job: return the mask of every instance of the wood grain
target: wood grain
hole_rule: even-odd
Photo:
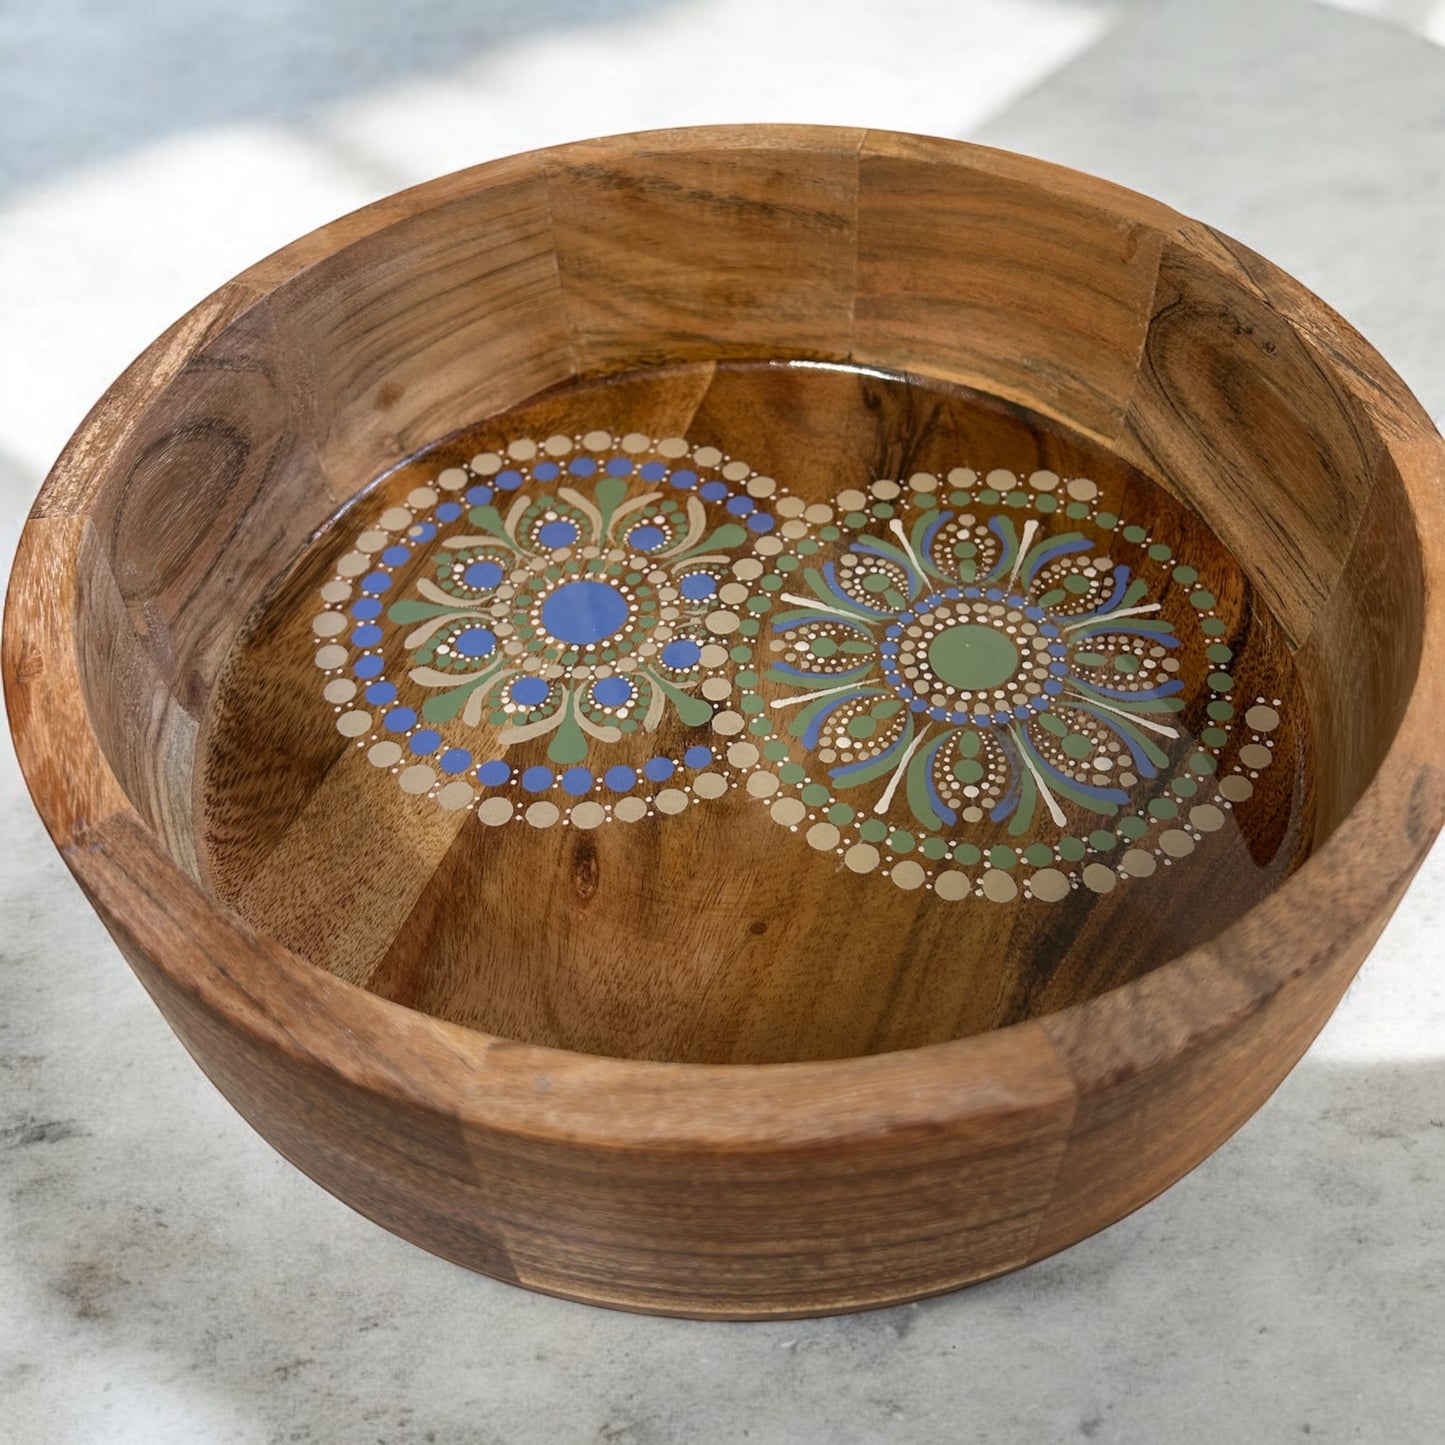
[[[39,811],[78,882],[187,1048],[227,1097],[287,1157],[354,1208],[432,1251],[515,1284],[623,1308],[721,1318],[809,1315],[911,1299],[1026,1264],[1122,1217],[1198,1163],[1267,1098],[1328,1017],[1445,819],[1438,722],[1445,703],[1445,446],[1395,373],[1332,310],[1246,247],[1147,199],[1070,171],[951,142],[850,129],[743,127],[608,139],[496,162],[410,190],[323,228],[235,279],[174,326],[108,391],[57,462],[22,537],[6,608],[2,670],[15,744]],[[312,654],[317,591],[367,520],[439,473],[516,437],[591,429],[718,448],[819,508],[852,490],[926,474],[982,464],[1025,477],[1086,478],[1148,537],[1118,544],[1181,628],[1191,615],[1147,546],[1188,561],[1229,649],[1236,702],[1278,697],[1273,756],[1225,827],[1115,889],[995,904],[835,866],[741,791],[626,827],[493,827],[409,793],[336,728]],[[841,525],[814,556],[840,564],[852,536],[890,536],[883,514]],[[430,562],[412,556],[394,568],[391,596],[412,595]],[[515,761],[541,767],[546,738],[516,744]],[[1217,766],[1236,769],[1246,732],[1232,730]],[[1180,647],[1181,677],[1200,671],[1202,642]],[[673,719],[654,735],[660,748],[687,741]],[[766,716],[788,689],[757,683]],[[406,645],[387,634],[387,667],[405,664]],[[1201,733],[1203,692],[1180,715]]]

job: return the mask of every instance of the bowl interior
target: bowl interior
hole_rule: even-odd
[[[254,305],[242,305],[147,402],[124,449],[101,463],[78,600],[87,703],[116,776],[174,855],[227,905],[316,965],[410,1007],[507,1037],[626,1057],[741,1063],[847,1057],[962,1037],[1049,1012],[1136,978],[1245,913],[1325,839],[1371,777],[1408,696],[1421,643],[1420,557],[1402,484],[1384,447],[1312,350],[1300,310],[1320,306],[1259,260],[1138,197],[1010,157],[910,139],[800,131],[787,144],[733,132],[589,144],[477,170],[421,189]]]

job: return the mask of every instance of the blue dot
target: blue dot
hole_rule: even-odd
[[[379,616],[382,610],[382,604],[378,598],[366,597],[356,601],[351,610],[353,616],[359,620],[369,621]]]
[[[1064,688],[1063,683],[1055,679],[1044,682],[1043,688],[1044,692],[1055,696],[1063,692]]]
[[[1014,715],[1020,719],[1027,719],[1030,715],[1030,709],[1026,706],[1019,706],[1014,709]]]
[[[629,792],[636,784],[636,774],[633,769],[624,765],[616,765],[608,769],[604,776],[604,783],[610,789],[617,792]]]
[[[675,765],[671,759],[661,756],[654,756],[645,764],[644,771],[649,780],[660,783],[669,779],[675,771]]]
[[[538,765],[529,768],[524,771],[521,777],[522,786],[527,790],[535,793],[542,792],[550,788],[554,780],[552,770],[544,766]]]
[[[549,482],[555,480],[561,471],[555,461],[545,460],[532,467],[534,479],[544,482]]]
[[[1003,592],[997,588],[990,588],[984,594],[989,600],[996,601],[1001,601],[1004,596]]]
[[[467,489],[464,495],[467,501],[476,506],[481,506],[490,502],[494,495],[493,489],[485,485],[477,485]]]
[[[584,766],[575,766],[564,773],[561,781],[564,789],[570,796],[581,796],[589,792],[593,785],[593,774]]]
[[[909,701],[910,710],[914,712],[922,712],[926,710],[928,705],[922,698],[916,698]]]
[[[572,458],[568,464],[568,471],[573,475],[581,477],[591,477],[597,470],[597,463],[592,457],[583,455]]]
[[[449,523],[458,519],[462,514],[463,508],[456,501],[449,501],[441,504],[436,508],[435,515],[442,522]]]
[[[469,750],[461,748],[453,748],[443,753],[439,761],[439,766],[443,772],[452,775],[463,772],[471,765],[472,755]]]
[[[628,543],[639,552],[652,552],[663,546],[667,540],[667,535],[662,528],[651,524],[644,524],[633,529],[628,535]]]
[[[501,471],[495,476],[494,481],[499,489],[510,491],[515,490],[522,484],[523,478],[522,474],[519,470],[509,468]]]
[[[496,648],[496,636],[486,627],[472,627],[461,632],[453,639],[453,647],[460,654],[467,657],[486,657]]]
[[[1024,609],[1025,616],[1031,620],[1037,621],[1042,619],[1045,615],[1044,610],[1036,606],[1029,606]]]
[[[545,598],[541,611],[542,625],[551,636],[563,642],[578,645],[595,643],[611,636],[627,624],[628,606],[624,596],[607,582],[580,580],[563,584]]]
[[[393,709],[386,714],[384,720],[385,725],[390,731],[401,732],[407,731],[413,727],[418,719],[414,709],[404,707]]]
[[[776,525],[774,517],[770,514],[763,512],[756,512],[749,516],[746,524],[751,531],[762,533],[770,532]]]
[[[355,662],[352,669],[355,676],[363,679],[377,676],[383,669],[383,662],[379,656],[368,655],[360,658]]]
[[[441,734],[433,729],[421,729],[412,735],[409,741],[409,746],[412,752],[419,755],[426,755],[436,751],[441,743]]]
[[[657,461],[650,461],[643,464],[639,469],[639,475],[644,481],[653,482],[661,480],[667,473],[667,464]]]
[[[391,579],[386,573],[374,572],[366,576],[361,583],[362,590],[369,593],[383,593],[391,587]]]
[[[709,747],[698,745],[689,748],[684,755],[683,760],[686,766],[692,769],[701,769],[710,765],[713,760],[713,753]]]
[[[478,589],[489,589],[499,585],[504,575],[502,567],[494,561],[486,560],[478,560],[468,565],[463,574],[463,580],[468,586]]]
[[[562,548],[570,545],[578,538],[578,529],[574,523],[564,520],[555,520],[542,525],[537,534],[537,539],[544,546],[550,548]]]
[[[493,787],[498,787],[506,783],[511,778],[511,768],[507,763],[501,760],[491,760],[480,765],[477,770],[477,778],[484,786]]]
[[[634,468],[634,464],[630,459],[623,457],[613,457],[606,463],[606,470],[609,475],[616,477],[625,477],[630,475]]]
[[[682,490],[690,489],[697,485],[699,475],[692,469],[683,468],[672,472],[670,480],[673,487]]]
[[[419,524],[409,529],[408,536],[417,542],[425,542],[431,540],[436,534],[436,528],[434,524],[428,522]]]
[[[681,580],[680,590],[683,597],[690,600],[703,600],[713,597],[717,590],[716,579],[706,573],[699,572],[687,575]]]
[[[601,707],[617,707],[629,701],[633,694],[632,685],[622,677],[614,676],[598,680],[591,689],[593,698]]]
[[[405,564],[410,558],[410,549],[404,546],[394,545],[386,548],[381,554],[381,560],[389,566],[396,567]]]
[[[665,665],[674,670],[684,670],[692,667],[699,661],[701,649],[698,644],[688,639],[679,639],[668,643],[662,650],[662,660]]]
[[[1069,671],[1069,665],[1065,662],[1055,662],[1050,665],[1049,672],[1057,676],[1066,675]]]
[[[728,495],[728,488],[726,484],[720,481],[710,481],[702,485],[699,489],[699,495],[706,500],[714,501],[721,500]]]
[[[734,496],[726,503],[726,510],[730,513],[737,516],[745,516],[756,510],[755,504],[751,498],[746,496]]]
[[[392,683],[384,681],[372,684],[366,688],[364,695],[366,700],[374,705],[382,705],[394,701],[397,695],[396,687]]]
[[[369,624],[356,627],[351,634],[351,640],[354,645],[361,648],[368,648],[381,641],[382,635],[382,630],[379,626]]]
[[[544,702],[550,691],[549,684],[543,679],[536,677],[524,677],[512,684],[510,691],[511,700],[521,705],[532,707]]]

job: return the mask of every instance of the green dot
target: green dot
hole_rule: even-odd
[[[1143,527],[1136,525],[1131,525],[1124,528],[1123,535],[1127,541],[1135,544],[1142,543],[1148,534]]]
[[[927,857],[934,860],[942,859],[947,854],[947,841],[941,837],[934,834],[924,838],[920,844],[920,851]]]
[[[1213,727],[1207,727],[1200,733],[1200,741],[1208,746],[1218,748],[1222,747],[1228,742],[1228,735],[1224,730]]]
[[[903,830],[896,830],[890,835],[889,842],[890,846],[896,853],[903,854],[911,852],[917,844],[913,834]]]
[[[1221,619],[1212,617],[1201,620],[1201,630],[1208,635],[1221,635],[1227,631],[1227,624]]]
[[[804,538],[794,544],[796,552],[801,556],[809,556],[819,551],[819,543],[811,538]],[[824,529],[824,531],[832,530],[836,538],[837,532],[835,528]]]
[[[890,503],[881,501],[874,504],[870,509],[874,517],[887,520],[895,515],[895,509]]]
[[[1045,712],[1037,716],[1037,724],[1056,737],[1062,738],[1067,734],[1068,728],[1053,712]]]
[[[779,591],[785,584],[781,577],[771,574],[761,579],[758,585],[761,590],[769,593]]]
[[[957,740],[957,749],[964,758],[971,758],[976,756],[980,749],[982,740],[980,734],[976,730],[968,729],[959,734]]]
[[[1011,507],[1017,508],[1025,506],[1029,499],[1028,493],[1021,490],[1015,490],[1008,493],[1004,499],[1005,503]]]
[[[771,724],[764,714],[751,719],[748,725],[749,732],[755,736],[767,736],[771,731]]]
[[[856,738],[863,739],[870,737],[876,730],[878,725],[877,720],[867,713],[852,717],[848,722],[846,730],[849,735]]]
[[[636,730],[638,726],[638,720],[631,718],[621,720],[619,725],[622,730],[626,732],[631,732]]]
[[[740,704],[741,709],[745,714],[754,715],[762,713],[765,709],[766,704],[756,693],[743,693]]]
[[[963,842],[955,845],[953,851],[953,856],[956,861],[966,866],[976,864],[982,856],[980,849],[972,843]]]
[[[1232,718],[1235,710],[1232,704],[1222,699],[1215,699],[1209,703],[1206,710],[1209,716],[1217,721],[1226,722]]]
[[[873,842],[879,842],[887,837],[889,830],[887,824],[878,818],[868,818],[860,825],[859,832],[861,838],[866,841]]]
[[[1140,665],[1140,659],[1133,653],[1123,653],[1116,656],[1113,661],[1113,669],[1121,673],[1128,674],[1136,672]]]
[[[953,770],[954,776],[960,781],[966,783],[973,783],[979,781],[983,776],[984,770],[981,764],[972,758],[960,758],[955,762]]]
[[[1036,498],[1034,504],[1036,510],[1045,513],[1051,513],[1057,509],[1058,503],[1057,498],[1044,493]]]
[[[1208,681],[1210,687],[1214,690],[1220,692],[1229,691],[1233,686],[1234,680],[1231,674],[1221,671],[1216,671],[1209,674]]]
[[[1089,513],[1089,504],[1079,501],[1074,501],[1069,503],[1065,509],[1066,515],[1075,519],[1081,519],[1087,517]]]
[[[1160,562],[1169,560],[1172,554],[1171,549],[1167,544],[1157,543],[1150,546],[1147,554],[1152,560]]]
[[[807,771],[799,764],[791,761],[782,764],[778,770],[778,776],[785,784],[796,784],[805,782],[807,778]]]
[[[736,680],[740,687],[751,689],[756,687],[759,681],[758,674],[749,668],[738,672]]]
[[[778,761],[787,757],[788,753],[788,746],[785,740],[774,738],[764,746],[763,753],[770,761]]]
[[[771,605],[771,601],[766,595],[754,595],[748,599],[746,606],[748,611],[755,614],[760,614],[768,611]]]
[[[967,560],[976,556],[978,551],[977,545],[970,541],[965,540],[954,545],[953,554],[958,560]]]
[[[1171,789],[1178,795],[1185,798],[1195,796],[1198,790],[1198,784],[1195,779],[1186,775],[1182,775],[1172,780]]]
[[[866,525],[868,519],[865,513],[858,511],[853,511],[846,514],[843,519],[845,525],[854,530],[861,528]]]
[[[1228,645],[1221,643],[1216,643],[1206,647],[1205,654],[1210,661],[1223,665],[1232,661],[1233,651]]]
[[[947,628],[934,637],[928,647],[928,662],[935,674],[954,687],[971,691],[980,691],[997,687],[1013,675],[1019,664],[1019,650],[1005,633],[995,627],[973,623],[960,623]]]
[[[988,858],[991,867],[1006,870],[1013,868],[1019,860],[1015,849],[1006,845],[997,845],[989,849]]]
[[[1060,839],[1057,846],[1057,850],[1061,858],[1067,861],[1079,861],[1087,854],[1087,846],[1083,840],[1072,836],[1065,836]]]
[[[1204,753],[1196,753],[1189,758],[1187,766],[1192,773],[1203,775],[1209,775],[1217,770],[1217,762],[1213,757]]]
[[[745,617],[739,621],[738,632],[743,635],[750,636],[756,636],[760,630],[760,623],[754,617]]]
[[[969,492],[962,490],[955,490],[949,494],[949,500],[952,505],[963,507],[969,506],[973,498]]]
[[[1042,843],[1034,843],[1025,848],[1023,856],[1026,861],[1037,867],[1046,866],[1053,861],[1053,850]]]
[[[774,564],[779,572],[791,572],[797,569],[800,564],[797,556],[787,555],[776,557]]]
[[[925,493],[916,495],[913,499],[913,503],[915,507],[921,510],[927,510],[936,506],[936,499],[934,495]]]
[[[1089,834],[1089,845],[1098,851],[1105,851],[1115,847],[1117,840],[1115,834],[1107,830],[1095,830]]]
[[[980,504],[988,506],[996,505],[1000,500],[1000,493],[994,488],[983,488],[977,494],[977,499]]]
[[[1090,587],[1090,579],[1072,573],[1063,579],[1063,586],[1066,591],[1077,595],[1085,593]]]
[[[1148,824],[1144,819],[1136,816],[1130,816],[1121,820],[1117,827],[1117,832],[1127,839],[1136,840],[1144,835],[1148,830]]]
[[[1204,589],[1198,589],[1190,594],[1190,601],[1193,606],[1201,611],[1209,609],[1216,605],[1216,598],[1212,593]]]
[[[876,594],[886,591],[892,584],[892,580],[886,573],[878,572],[872,572],[865,577],[862,584],[865,591]]]
[[[1173,569],[1172,576],[1175,582],[1185,586],[1191,585],[1198,580],[1199,575],[1196,569],[1186,564],[1180,564]]]
[[[855,815],[855,811],[849,804],[839,802],[834,804],[829,808],[827,816],[830,821],[837,825],[845,825],[851,822]]]
[[[1166,797],[1157,797],[1150,800],[1148,807],[1149,813],[1154,817],[1167,819],[1177,817],[1178,813],[1178,806],[1173,800]]]
[[[1103,511],[1098,514],[1096,518],[1097,523],[1103,530],[1112,530],[1117,526],[1119,519],[1117,515],[1109,511]]]
[[[836,541],[841,535],[839,528],[830,524],[822,527],[819,531],[819,537],[824,541]],[[803,551],[801,544],[797,550]],[[809,551],[816,549],[809,548]]]
[[[810,783],[801,790],[800,796],[802,801],[810,807],[820,808],[827,803],[831,795],[827,786],[819,783]]]
[[[1094,745],[1091,739],[1081,734],[1070,734],[1064,737],[1060,745],[1063,752],[1068,756],[1075,759],[1082,759],[1090,757],[1094,751]]]

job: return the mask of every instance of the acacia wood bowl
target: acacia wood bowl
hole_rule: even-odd
[[[479,166],[389,198],[309,235],[220,288],[145,352],[94,408],[56,465],[24,530],[7,605],[3,670],[12,729],[33,797],[71,871],[184,1044],[235,1107],[284,1155],[355,1209],[437,1254],[528,1288],[634,1310],[734,1318],[820,1314],[907,1300],[1019,1267],[1090,1235],[1148,1200],[1217,1148],[1270,1094],[1324,1024],[1442,824],[1442,441],[1393,371],[1327,306],[1247,248],[1136,193],[1035,161],[943,140],[857,130],[742,126],[591,141]]]

